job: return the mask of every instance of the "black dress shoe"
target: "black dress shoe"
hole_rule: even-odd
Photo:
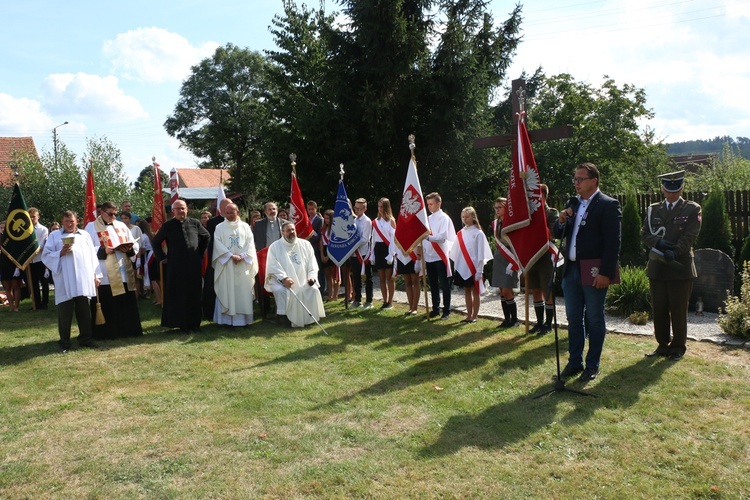
[[[589,381],[594,380],[597,376],[599,372],[598,369],[592,368],[586,368],[583,372],[579,378],[579,380],[584,381]]]
[[[59,353],[62,354],[67,354],[69,350],[69,348],[67,347],[59,347],[58,350]]]
[[[577,366],[567,365],[560,374],[560,378],[566,378],[571,377],[580,373],[584,371],[583,366]]]
[[[539,330],[538,333],[539,336],[545,335],[551,331],[551,328],[547,327],[546,325],[542,325]]]
[[[685,354],[681,353],[676,352],[668,355],[668,360],[673,361],[678,361],[682,359],[684,355]]]
[[[93,342],[86,342],[78,345],[82,348],[99,349],[99,345],[97,343]]]
[[[529,331],[529,333],[535,334],[541,330],[544,329],[544,325],[542,324],[536,323]]]
[[[430,312],[429,317],[432,318],[436,317],[440,315],[440,311],[438,310],[434,310]]]
[[[645,354],[645,357],[651,358],[654,357],[666,357],[669,355],[668,352],[658,350],[657,348],[656,350],[650,353]]]
[[[440,320],[448,320],[450,316],[450,313],[445,313],[441,316]]]

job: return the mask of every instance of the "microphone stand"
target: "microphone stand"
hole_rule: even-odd
[[[561,370],[557,312],[555,300],[555,291],[554,284],[557,273],[559,260],[563,251],[560,248],[553,264],[553,269],[545,298],[545,303],[549,302],[551,297],[554,307],[553,321],[555,340],[556,361],[557,369],[557,376],[553,388],[533,397],[533,399],[538,399],[556,392],[569,392],[584,396],[597,398],[597,395],[578,390],[565,387],[565,382],[561,376]],[[565,239],[567,235],[568,226],[567,219],[561,238],[561,243],[565,243]],[[572,205],[568,204],[565,209],[569,208]]]

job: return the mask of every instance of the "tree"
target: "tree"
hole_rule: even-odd
[[[623,208],[622,227],[622,240],[620,261],[623,266],[637,266],[642,267],[644,264],[644,248],[641,242],[641,234],[642,222],[639,214],[636,196],[631,192],[626,197]]]
[[[86,172],[89,166],[93,166],[96,196],[98,204],[109,200],[118,205],[124,200],[130,197],[131,189],[125,175],[120,150],[104,136],[99,138],[86,138],[87,147],[82,159],[82,171]]]
[[[212,57],[205,59],[192,68],[192,72],[182,85],[179,98],[172,115],[168,117],[164,125],[167,132],[180,141],[181,145],[198,157],[208,159],[204,165],[216,168],[228,168],[232,176],[232,190],[251,194],[264,191],[268,173],[264,147],[264,141],[270,120],[268,112],[266,88],[267,62],[258,52],[228,44],[218,48]]]
[[[601,87],[576,81],[569,73],[546,77],[540,69],[527,80],[527,99],[528,125],[530,130],[570,124],[574,126],[576,134],[571,138],[534,144],[535,156],[544,180],[555,194],[569,193],[573,191],[570,179],[574,166],[588,160],[598,165],[601,173],[602,189],[612,193],[624,193],[634,190],[642,192],[653,189],[655,173],[667,172],[669,167],[664,145],[656,141],[652,129],[640,127],[643,122],[653,118],[653,112],[646,107],[646,93],[630,84],[619,85],[607,76]],[[510,103],[506,100],[497,107],[496,122],[501,130],[510,130]]]
[[[43,223],[47,224],[52,221],[59,221],[63,211],[72,210],[78,213],[82,213],[84,200],[84,184],[82,172],[76,163],[76,155],[70,151],[65,143],[58,140],[57,155],[51,152],[43,151],[39,160],[35,157],[29,155],[18,158],[18,179],[28,206],[34,206],[40,210]]]
[[[711,248],[720,250],[735,259],[735,251],[732,242],[732,236],[730,223],[728,215],[726,211],[726,200],[723,189],[718,188],[714,188],[710,193],[708,198],[702,208],[702,224],[700,233],[696,241],[695,248]]]
[[[131,195],[131,200],[135,213],[142,217],[148,217],[151,213],[153,208],[154,194],[154,168],[152,164],[142,169],[133,185],[133,189]],[[159,169],[162,187],[165,188],[169,186],[169,176],[163,170]]]
[[[700,168],[697,174],[692,176],[691,189],[699,191],[709,191],[713,188],[720,189],[725,191],[750,189],[750,160],[742,157],[738,152],[737,149],[728,142],[724,144],[722,153],[718,158],[714,166]]]
[[[399,199],[409,155],[407,136],[414,132],[417,138],[417,155],[423,175],[423,187],[427,190],[439,189],[446,197],[483,196],[494,188],[498,167],[490,160],[496,152],[472,150],[473,138],[490,133],[491,103],[519,40],[520,7],[515,8],[507,21],[496,27],[485,0],[441,1],[435,13],[432,0],[348,0],[341,2],[348,25],[339,28],[324,12],[301,9],[286,1],[284,15],[275,17],[273,31],[279,51],[268,53],[274,65],[271,72],[273,115],[277,119],[274,151],[287,147],[297,152],[300,162],[299,179],[306,193],[322,193],[332,201],[338,177],[338,164],[343,162],[348,172],[357,172],[347,177],[347,190],[355,196],[368,194]],[[286,154],[268,158],[271,170],[289,172]],[[437,39],[436,49],[430,49]]]

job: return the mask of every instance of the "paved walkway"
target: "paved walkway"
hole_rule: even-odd
[[[700,316],[690,313],[688,317],[688,339],[695,341],[706,341],[721,345],[740,346],[750,349],[750,341],[732,337],[723,332],[717,322],[718,314],[710,313]],[[651,321],[644,325],[632,325],[627,318],[623,318],[607,315],[606,319],[607,331],[613,333],[635,335],[653,336],[653,322]],[[480,318],[503,320],[500,296],[493,293],[487,293],[481,297],[481,303],[479,313]],[[463,289],[453,289],[451,301],[451,310],[465,314],[466,313]],[[563,299],[559,297],[556,301],[557,315],[559,325],[564,328],[568,326]],[[526,319],[523,295],[517,295],[518,315],[521,321]],[[395,290],[394,301],[398,303],[406,303],[406,292]],[[382,301],[377,278],[375,278],[374,297],[376,302]],[[530,305],[530,317],[532,322],[536,321],[533,305]],[[420,302],[424,304],[424,294]]]

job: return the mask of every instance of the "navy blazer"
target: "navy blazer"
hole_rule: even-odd
[[[621,224],[622,214],[620,205],[618,201],[605,195],[599,191],[593,197],[588,205],[585,217],[585,224],[580,226],[576,238],[576,260],[589,259],[602,259],[600,274],[612,279],[615,275],[618,263],[621,243]],[[573,227],[576,218],[573,216],[568,219],[566,225],[560,224],[559,219],[555,224],[553,230],[555,237],[560,238],[565,234],[565,247],[566,267],[568,262],[568,254],[570,247],[570,238],[573,232]]]

